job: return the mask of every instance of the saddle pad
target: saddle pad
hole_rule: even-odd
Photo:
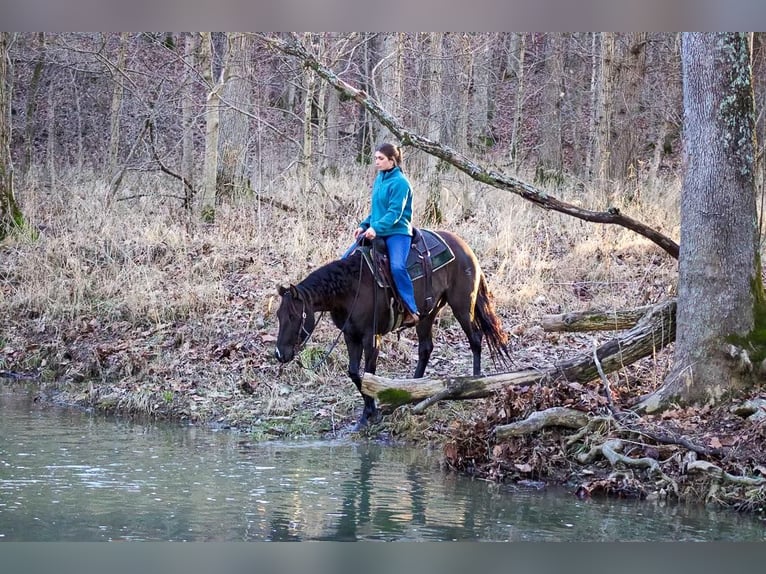
[[[456,257],[449,246],[437,232],[422,228],[419,230],[429,251],[432,264],[432,271],[436,271],[451,262]],[[424,274],[420,259],[420,255],[416,249],[415,243],[413,241],[407,260],[407,267],[409,275],[413,281],[422,278]],[[371,247],[367,246],[363,246],[358,248],[361,252],[364,260],[367,264],[375,276],[380,275],[375,273]],[[382,283],[379,276],[377,281],[381,287],[389,286]]]

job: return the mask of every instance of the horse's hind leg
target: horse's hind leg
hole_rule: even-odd
[[[481,359],[482,343],[483,333],[478,329],[474,328],[468,303],[454,304],[449,303],[454,315],[458,321],[467,337],[472,355],[473,376],[477,376],[481,374]]]
[[[434,347],[433,342],[432,330],[436,315],[438,314],[438,309],[423,318],[416,326],[416,330],[418,338],[418,360],[414,374],[414,378],[419,378],[423,377],[428,363]]]

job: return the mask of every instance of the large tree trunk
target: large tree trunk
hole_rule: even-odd
[[[0,32],[0,240],[4,239],[12,228],[23,225],[22,215],[15,199],[13,187],[13,168],[10,147],[11,123],[11,90],[8,52],[11,34],[6,32]]]
[[[749,49],[746,35],[741,33],[686,33],[682,40],[685,148],[687,165],[682,191],[677,325],[677,339],[672,370],[661,388],[641,403],[641,408],[650,412],[660,410],[674,400],[682,404],[713,403],[728,390],[748,384],[749,376],[736,368],[723,350],[732,337],[747,337],[754,327],[754,309],[763,309],[763,290],[758,252],[754,173],[754,108]]]

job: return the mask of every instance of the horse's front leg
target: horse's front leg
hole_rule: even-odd
[[[363,372],[361,368],[362,351],[365,350],[365,361],[366,367],[369,363],[369,354],[366,350],[368,345],[358,337],[344,333],[349,359],[348,374],[362,396],[364,401],[364,407],[360,418],[355,426],[354,430],[359,430],[365,427],[368,423],[370,416],[374,415],[376,411],[374,399],[362,393],[362,380]],[[375,363],[373,359],[373,370]]]
[[[377,361],[379,353],[379,348],[380,338],[372,332],[364,336],[363,342],[365,361],[365,367],[364,371],[371,374],[375,374]],[[362,418],[365,424],[370,420],[376,421],[378,413],[374,398],[363,393],[364,407]]]

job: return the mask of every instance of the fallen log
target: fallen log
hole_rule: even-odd
[[[396,407],[401,405],[421,402],[413,410],[420,413],[430,405],[443,399],[458,400],[484,398],[511,385],[550,384],[557,380],[586,382],[599,377],[598,362],[604,373],[610,373],[654,353],[675,340],[675,299],[653,306],[634,327],[602,345],[593,352],[557,363],[552,367],[541,369],[530,368],[513,372],[501,373],[488,376],[471,376],[407,379],[393,379],[365,373],[362,380],[362,393],[375,398],[382,407]]]
[[[559,332],[563,331],[572,332],[630,329],[636,325],[638,321],[652,309],[653,304],[632,309],[604,311],[600,310],[544,315],[541,320],[541,325],[545,331],[554,332]]]

